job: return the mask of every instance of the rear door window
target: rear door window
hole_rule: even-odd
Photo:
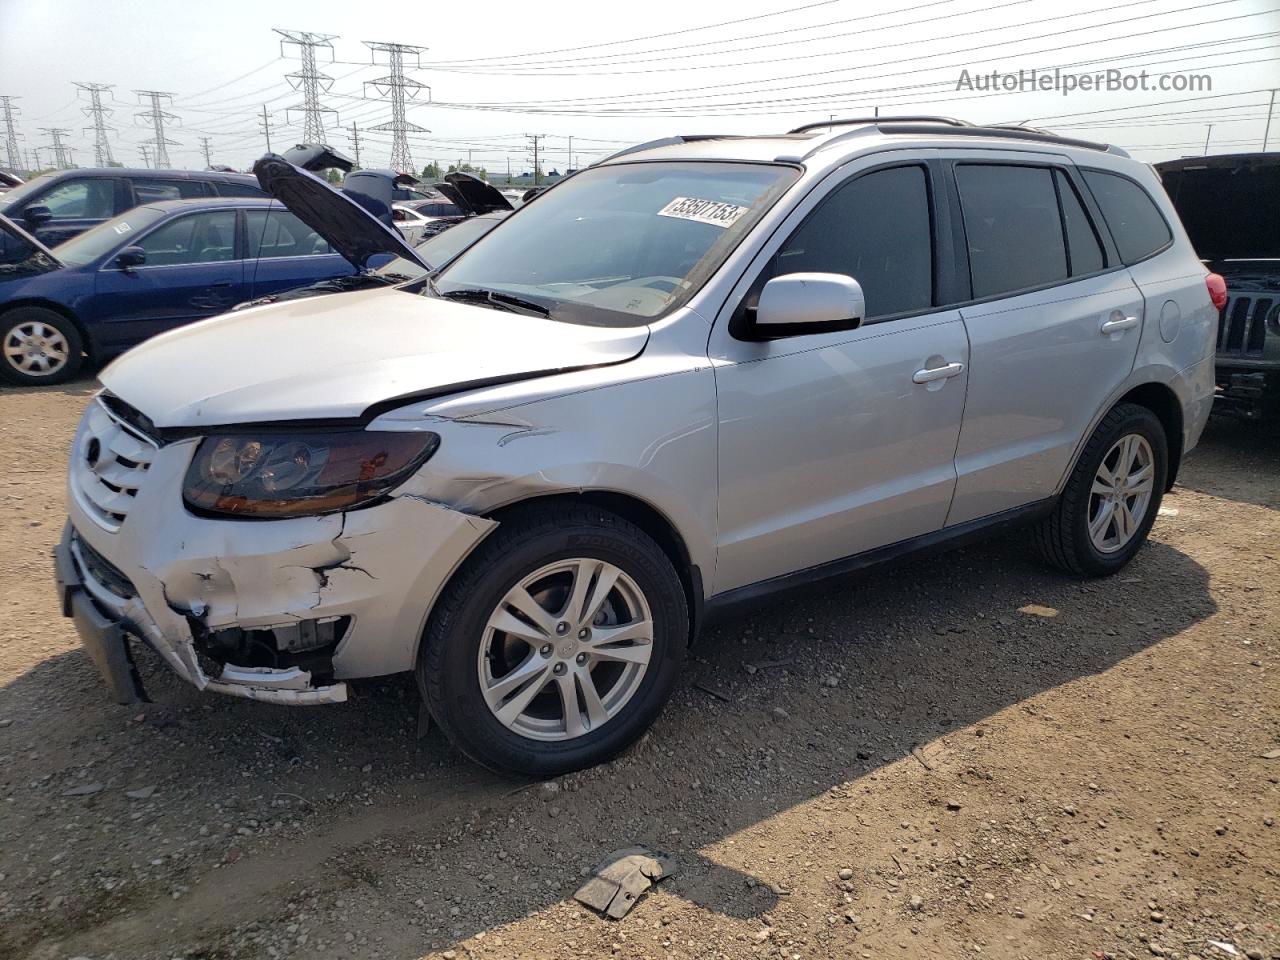
[[[1062,170],[1054,170],[1054,179],[1058,192],[1067,244],[1071,276],[1087,275],[1102,270],[1105,265],[1105,255],[1098,235],[1071,181]]]
[[[964,163],[955,167],[967,244],[974,299],[982,299],[1063,281],[1068,278],[1067,251],[1052,170],[1046,167]]]
[[[54,220],[108,219],[114,215],[115,178],[99,178],[79,178],[63,181],[33,202],[37,205],[47,206]]]
[[[132,181],[138,205],[154,202],[173,200],[201,198],[209,195],[205,184],[200,181],[160,178],[151,179],[137,178]]]
[[[259,187],[247,183],[224,181],[211,181],[208,185],[214,189],[218,195],[229,197],[262,197],[266,195]]]
[[[933,303],[933,259],[928,190],[924,167],[912,165],[878,170],[859,176],[835,189],[782,246],[774,262],[772,277],[801,272],[822,272],[849,275],[860,283],[865,297],[867,320],[926,309]]]
[[[1092,170],[1083,170],[1082,174],[1106,221],[1123,263],[1129,264],[1142,260],[1163,248],[1173,239],[1170,229],[1155,203],[1145,190],[1135,182],[1121,175]]]
[[[249,259],[319,255],[331,254],[335,252],[324,239],[290,212],[276,209],[265,210],[259,209],[246,211],[247,225],[248,255]]]

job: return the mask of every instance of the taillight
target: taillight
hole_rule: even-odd
[[[1214,273],[1209,273],[1205,280],[1212,304],[1217,310],[1221,310],[1227,305],[1227,289],[1225,281],[1221,275]]]

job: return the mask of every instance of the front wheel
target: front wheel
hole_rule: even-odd
[[[83,342],[76,325],[58,312],[43,307],[29,306],[16,308],[0,315],[0,374],[12,383],[28,386],[62,383],[72,378],[79,370],[82,360]]]
[[[1161,422],[1147,407],[1125,403],[1113,408],[1096,428],[1082,452],[1053,513],[1042,524],[1038,532],[1038,545],[1047,560],[1065,571],[1082,576],[1106,576],[1124,567],[1145,542],[1159,509],[1167,478],[1167,439]]]
[[[499,772],[547,777],[590,766],[612,758],[646,731],[670,696],[688,640],[688,610],[682,583],[666,554],[639,527],[595,507],[532,508],[510,516],[457,573],[442,594],[430,619],[418,661],[417,678],[431,713],[449,738],[472,759]]]

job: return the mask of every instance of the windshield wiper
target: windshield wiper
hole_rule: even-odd
[[[504,309],[510,311],[522,311],[543,317],[550,317],[549,309],[535,302],[506,293],[479,288],[466,288],[437,294],[442,298],[489,305],[497,309]],[[436,289],[433,282],[432,288]]]

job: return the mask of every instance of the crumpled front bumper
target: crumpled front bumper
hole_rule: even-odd
[[[150,458],[135,493],[111,502],[120,513],[105,519],[95,500],[102,492],[85,488],[88,462],[120,442],[98,408],[90,408],[73,443],[67,502],[69,523],[54,558],[63,613],[73,618],[86,650],[98,666],[114,699],[128,704],[144,697],[130,655],[130,638],[138,638],[154,650],[173,671],[199,689],[267,702],[298,705],[342,702],[347,696],[346,680],[412,670],[426,620],[440,590],[467,555],[497,525],[495,521],[458,511],[425,496],[428,479],[416,475],[383,502],[361,509],[312,517],[257,521],[200,517],[182,505],[182,482],[197,440],[183,440],[142,450],[134,442],[131,456]],[[228,662],[227,655],[208,656],[207,638],[223,631],[259,631],[276,636],[323,623],[343,623],[343,630],[317,664],[306,658],[278,656],[271,667]]]

